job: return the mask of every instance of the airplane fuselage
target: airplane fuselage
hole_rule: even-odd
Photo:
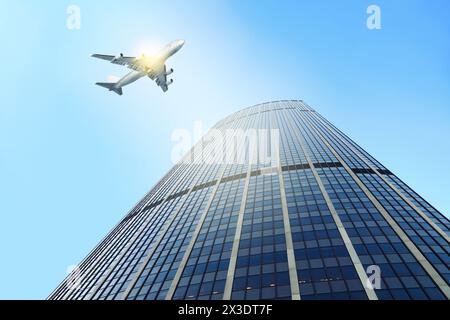
[[[160,75],[164,71],[164,67],[166,60],[179,51],[184,44],[184,40],[176,40],[171,42],[161,50],[157,56],[149,57],[143,56],[140,58],[143,66],[146,70],[146,72],[134,70],[130,72],[120,79],[114,86],[116,88],[120,88],[130,84],[145,76],[148,76],[152,79],[154,79]]]
[[[115,85],[116,88],[124,87],[125,86],[132,83],[146,75],[144,72],[139,71],[135,71],[133,70],[121,78]]]

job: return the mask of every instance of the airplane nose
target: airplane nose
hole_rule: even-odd
[[[185,43],[185,40],[179,40],[178,43],[178,44],[181,48]]]

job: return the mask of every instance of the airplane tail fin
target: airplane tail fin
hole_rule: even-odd
[[[115,87],[115,84],[117,83],[109,82],[97,82],[96,85],[98,85],[107,89],[110,91],[113,91],[119,95],[122,95],[123,92],[121,87]]]

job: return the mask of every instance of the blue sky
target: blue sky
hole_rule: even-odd
[[[0,253],[0,298],[44,299],[64,277],[68,266],[78,263],[171,166],[172,132],[178,128],[193,129],[194,121],[201,120],[206,130],[223,117],[246,106],[278,99],[303,99],[341,129],[446,215],[450,216],[450,172],[446,165],[450,160],[450,2],[441,1],[259,1],[96,1],[0,1],[0,22],[2,74],[0,81]],[[123,68],[89,58],[90,53],[137,55],[146,46],[154,47],[179,38],[187,40],[183,49],[168,62],[175,69],[173,85],[165,95],[150,80],[144,79],[124,89],[124,95],[120,97],[93,84],[111,75],[121,76],[126,72]],[[368,30],[366,9],[372,3],[381,7],[382,30]],[[68,30],[66,9],[72,3],[81,8],[81,30]]]

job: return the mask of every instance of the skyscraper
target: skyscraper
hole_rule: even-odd
[[[305,103],[301,101],[275,101],[246,108],[220,121],[150,191],[51,294],[50,299],[344,299],[450,299],[449,220],[440,213],[386,168]]]

